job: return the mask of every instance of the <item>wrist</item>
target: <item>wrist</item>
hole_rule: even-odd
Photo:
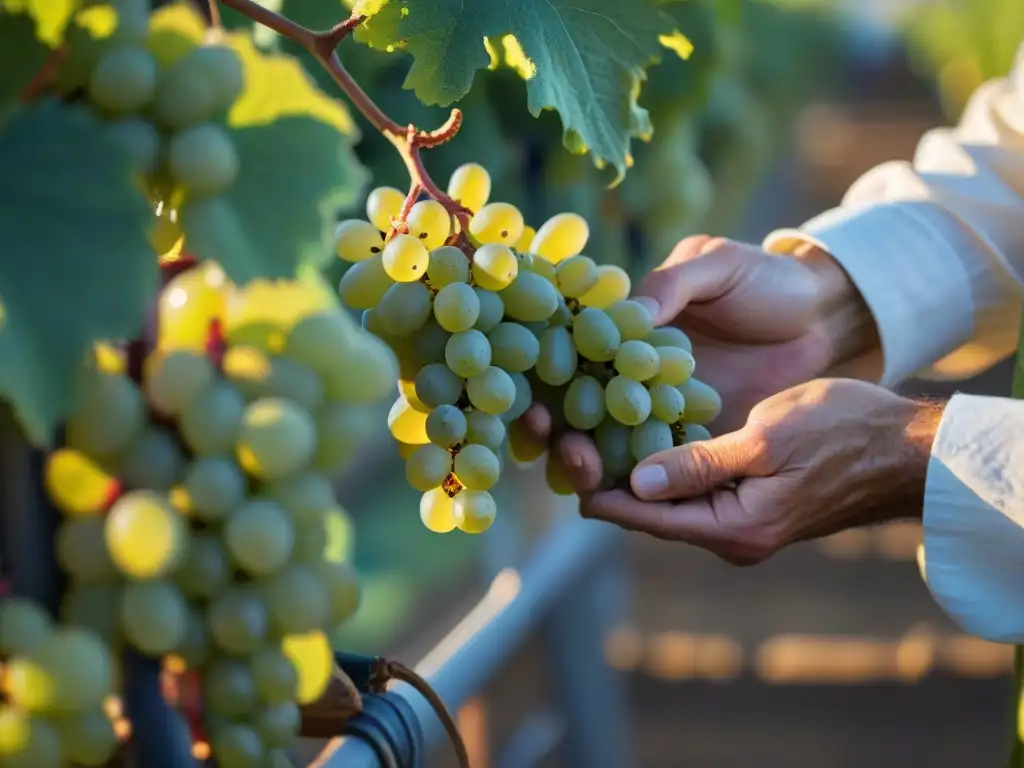
[[[890,520],[903,518],[918,518],[922,516],[927,475],[933,445],[942,417],[945,404],[939,401],[907,399],[901,398],[902,404],[899,413],[895,417],[889,437],[882,446],[885,455],[882,461],[884,467],[878,489],[878,502],[876,506],[879,520]]]

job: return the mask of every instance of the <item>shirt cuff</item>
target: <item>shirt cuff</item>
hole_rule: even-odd
[[[927,475],[924,510],[924,556],[926,560],[926,581],[936,601],[965,631],[995,642],[1014,643],[1024,642],[1024,401],[957,394],[948,402],[934,442]]]
[[[865,208],[837,208],[811,220],[799,230],[780,230],[769,235],[764,244],[767,251],[790,252],[796,244],[811,242],[834,257],[862,295],[878,326],[884,363],[879,384],[892,388],[969,340],[973,332],[973,298],[971,280],[958,255],[958,249],[971,243],[970,236],[955,219],[928,202],[879,203]]]

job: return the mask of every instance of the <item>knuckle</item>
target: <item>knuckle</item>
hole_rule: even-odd
[[[680,484],[688,488],[709,489],[714,485],[716,457],[704,444],[698,442],[689,445],[690,451],[680,452],[678,456],[678,468]]]

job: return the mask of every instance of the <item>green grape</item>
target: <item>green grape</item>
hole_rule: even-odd
[[[383,346],[371,337],[356,330],[352,322],[343,312],[317,312],[305,317],[292,327],[287,336],[284,353],[287,358],[321,376],[328,377],[345,368],[350,362],[350,354],[365,347],[379,349]]]
[[[574,213],[561,213],[550,218],[538,230],[529,247],[529,251],[551,263],[558,263],[580,253],[586,245],[589,235],[589,227],[585,219]]]
[[[576,316],[573,326],[572,335],[573,341],[580,355],[589,360],[596,362],[606,362],[614,359],[622,341],[617,328],[612,320],[601,310],[587,307]]]
[[[651,410],[651,397],[646,387],[642,384],[619,374],[607,383],[605,390],[606,406],[609,414],[616,420],[628,426],[635,426],[643,422],[649,417]]]
[[[467,419],[461,410],[453,405],[440,405],[432,410],[428,414],[425,425],[428,438],[435,445],[445,448],[451,447],[463,441],[466,435],[467,427]]]
[[[456,526],[463,532],[475,534],[484,532],[492,525],[496,515],[496,505],[491,495],[485,490],[464,490],[454,499],[453,508],[453,515]]]
[[[147,418],[145,405],[141,393],[133,381],[121,374],[94,372],[78,391],[78,397],[67,424],[67,444],[92,457],[110,458],[123,451],[142,431]]]
[[[336,626],[346,621],[356,614],[360,604],[360,588],[357,574],[353,567],[347,563],[322,561],[314,565],[317,574],[328,593],[329,609],[329,625]]]
[[[216,195],[228,188],[235,182],[239,171],[239,158],[233,142],[225,130],[213,124],[204,123],[183,130],[172,137],[168,146],[167,162],[171,176],[189,196],[208,197]]]
[[[480,312],[480,300],[473,288],[465,283],[453,283],[441,288],[434,298],[433,313],[439,325],[447,331],[453,333],[457,333],[470,330],[478,320]]]
[[[335,236],[335,251],[337,256],[345,261],[354,263],[364,261],[383,251],[384,243],[380,231],[368,221],[358,219],[342,221],[337,228]]]
[[[506,428],[502,420],[498,417],[480,410],[473,409],[466,416],[467,427],[465,437],[467,443],[484,445],[496,453],[501,449],[506,435]]]
[[[554,327],[544,331],[539,340],[539,355],[535,368],[538,378],[543,382],[552,386],[558,386],[568,383],[576,372],[578,357],[576,348],[569,330],[563,327]]]
[[[134,579],[158,578],[173,571],[181,562],[185,549],[187,532],[181,518],[164,497],[152,491],[137,490],[126,493],[113,504],[105,520],[105,541],[113,562],[122,573]]]
[[[391,220],[398,217],[405,202],[406,194],[394,187],[379,187],[372,190],[368,197],[366,205],[367,218],[379,231],[388,232],[392,226]]]
[[[64,766],[59,732],[54,725],[42,718],[32,716],[16,707],[0,704],[0,760],[5,768],[60,768]]]
[[[634,427],[631,433],[629,443],[630,450],[634,458],[639,462],[652,455],[673,447],[674,442],[671,427],[663,421],[655,419],[649,419]]]
[[[469,234],[471,239],[476,245],[497,244],[503,244],[510,247],[516,243],[522,234],[525,224],[521,212],[512,204],[500,202],[496,202],[482,206],[471,219],[469,225]]]
[[[212,84],[218,109],[228,109],[242,92],[245,83],[242,61],[232,48],[221,45],[206,44],[191,51],[187,55],[194,65],[204,70],[206,75]]]
[[[513,404],[516,394],[515,384],[507,372],[495,366],[489,366],[480,374],[467,379],[466,390],[469,401],[475,408],[493,415],[499,415],[507,411]]]
[[[479,299],[480,307],[480,312],[474,328],[485,333],[489,332],[503,319],[505,308],[501,298],[497,293],[475,286],[474,291]]]
[[[550,490],[559,495],[573,495],[574,491],[570,474],[559,451],[550,451],[547,456],[545,467],[545,478]]]
[[[109,5],[115,10],[117,17],[117,25],[109,40],[124,44],[144,44],[147,40],[149,29],[150,6],[148,0],[110,0]]]
[[[630,427],[620,423],[612,418],[604,420],[594,431],[594,441],[603,465],[606,472],[618,477],[624,477],[629,475],[635,465],[635,461],[630,446],[632,431]]]
[[[343,275],[339,284],[339,292],[342,302],[350,308],[363,310],[375,307],[394,282],[384,268],[382,256],[378,254],[352,265]]]
[[[290,754],[288,750],[281,748],[268,750],[265,754],[262,765],[261,763],[262,768],[294,768]]]
[[[355,453],[366,440],[379,429],[376,413],[369,409],[343,403],[331,403],[318,414],[317,440],[313,463],[316,468],[326,473],[333,473],[342,470]]]
[[[349,342],[346,348],[347,365],[341,366],[332,371],[326,382],[327,396],[333,400],[353,404],[376,403],[393,390],[394,382],[398,375],[398,361],[393,352],[384,344],[368,334],[361,334]]]
[[[316,449],[317,437],[316,425],[309,413],[290,401],[278,398],[262,398],[249,404],[244,413],[242,430],[237,443],[237,455],[239,463],[249,474],[262,479],[275,480],[294,473],[310,462]]]
[[[180,657],[185,663],[188,669],[195,670],[202,666],[213,650],[213,645],[207,625],[205,614],[194,605],[190,605],[186,626],[186,631],[183,640],[174,650],[174,654]]]
[[[515,398],[510,408],[500,416],[502,420],[507,423],[515,420],[521,417],[531,405],[533,400],[532,388],[529,381],[526,376],[520,373],[509,374],[515,386]]]
[[[419,506],[421,523],[429,530],[434,533],[449,533],[457,527],[454,516],[454,501],[442,488],[438,487],[427,491],[422,495]]]
[[[621,375],[633,380],[642,382],[650,380],[658,374],[660,363],[659,351],[646,342],[637,340],[631,340],[622,343],[614,359],[615,370]]]
[[[265,598],[273,625],[279,634],[287,634],[311,632],[327,624],[330,613],[330,594],[316,571],[309,565],[293,564],[261,583],[261,590]]]
[[[106,642],[108,646],[115,647],[121,643],[122,635],[120,612],[121,608],[121,586],[119,582],[98,582],[94,583],[75,583],[65,592],[60,611],[61,620],[68,624],[89,629]]]
[[[647,343],[655,347],[675,347],[686,350],[688,352],[692,352],[692,343],[686,334],[679,328],[673,326],[657,327],[644,338]]]
[[[496,243],[492,243],[479,247],[474,255],[471,272],[475,283],[482,288],[493,291],[499,291],[509,286],[517,276],[519,263],[513,251],[506,246]]]
[[[491,348],[486,336],[479,331],[473,329],[452,335],[445,345],[445,360],[448,366],[454,373],[463,378],[468,378],[478,375],[488,368],[491,362]]]
[[[578,376],[570,384],[565,393],[563,404],[563,413],[568,423],[574,428],[586,431],[596,428],[604,419],[606,412],[604,388],[598,380],[591,376]]]
[[[427,272],[427,276],[430,283],[436,290],[453,283],[465,283],[469,281],[470,269],[470,262],[462,250],[454,246],[441,246],[430,251]]]
[[[467,163],[458,167],[452,174],[448,183],[447,192],[450,197],[464,207],[472,211],[478,211],[486,204],[491,192],[491,179],[489,174],[481,165],[474,163]]]
[[[452,371],[447,365],[438,363],[431,363],[420,370],[416,375],[414,383],[415,393],[418,399],[429,408],[434,408],[444,405],[454,405],[462,395],[464,384],[463,379]]]
[[[173,130],[178,130],[210,120],[218,109],[218,87],[198,53],[200,48],[192,49],[159,75],[153,106],[154,117]]]
[[[229,511],[242,502],[246,492],[246,480],[244,474],[235,462],[228,458],[217,456],[209,456],[196,459],[187,470],[182,487],[187,498],[183,506],[188,510],[189,514],[200,520],[215,521],[223,519]],[[172,494],[172,498],[177,500],[180,494]]]
[[[429,261],[429,252],[422,242],[411,235],[404,235],[400,234],[393,237],[385,246],[382,256],[383,267],[388,276],[397,282],[411,282],[418,281],[426,272]]]
[[[611,318],[619,330],[623,341],[642,340],[648,337],[653,331],[653,322],[649,310],[640,302],[632,300],[623,300],[612,305],[605,310],[606,314]]]
[[[248,397],[254,399],[262,397],[280,397],[294,402],[309,411],[316,411],[324,402],[324,384],[316,372],[309,367],[287,357],[279,356],[268,357],[255,347],[233,347],[225,353],[222,364],[224,375]]]
[[[597,282],[597,267],[593,260],[586,256],[573,256],[557,264],[556,271],[557,284],[563,296],[576,298],[582,296],[594,287]]]
[[[515,280],[499,294],[504,305],[506,316],[524,322],[538,322],[548,320],[558,308],[558,292],[550,282],[534,272],[523,272],[518,274]]]
[[[216,381],[182,412],[179,423],[179,428],[186,442],[197,455],[225,454],[233,450],[234,444],[242,429],[245,406],[245,400],[235,387],[224,381]]]
[[[509,449],[512,456],[518,463],[528,464],[540,457],[547,449],[546,443],[535,436],[526,425],[519,421],[513,421],[508,428]]]
[[[683,349],[676,347],[658,347],[659,365],[658,373],[651,380],[651,384],[666,384],[672,386],[679,386],[690,380],[695,368],[695,362],[692,354]]]
[[[559,296],[558,306],[555,312],[547,322],[547,327],[555,327],[559,326],[566,327],[571,327],[575,317],[574,313],[568,306],[563,296]]]
[[[227,549],[234,561],[247,573],[257,576],[273,574],[287,562],[294,545],[294,527],[289,517],[279,504],[269,499],[253,499],[231,513],[226,522],[223,533]]]
[[[302,717],[299,707],[293,702],[282,702],[282,703],[262,708],[256,712],[253,723],[263,745],[269,748],[282,748],[292,746],[296,740],[300,730]]]
[[[603,309],[611,306],[627,298],[631,289],[631,284],[628,274],[618,266],[612,265],[602,265],[597,268],[598,275],[597,281],[592,289],[578,299],[585,306]]]
[[[153,57],[145,49],[132,46],[113,47],[102,55],[91,75],[88,86],[89,98],[104,109],[120,114],[138,111],[152,100],[156,91],[157,75],[157,65]]]
[[[326,526],[322,520],[319,524],[311,524],[297,528],[293,556],[294,562],[311,563],[319,562],[325,557],[328,540]]]
[[[155,427],[150,427],[145,430],[120,460],[119,474],[124,482],[132,487],[167,491],[181,479],[184,469],[184,458],[176,440],[168,431]]]
[[[155,656],[167,653],[181,645],[186,636],[189,612],[187,603],[181,592],[175,585],[165,581],[149,580],[125,584],[121,597],[121,623],[125,638],[142,653]]]
[[[413,408],[408,401],[400,397],[395,402],[389,412],[388,419],[389,430],[394,438],[401,443],[412,445],[421,445],[429,443],[429,439],[427,435],[425,426],[427,415]]]
[[[444,362],[446,346],[452,335],[446,331],[431,317],[418,332],[411,337],[412,346],[415,352],[415,360],[421,365]]]
[[[420,329],[431,315],[431,297],[428,288],[421,282],[394,283],[382,297],[377,308],[383,326],[389,333],[399,337],[406,337]]]
[[[557,287],[557,278],[556,265],[551,262],[539,257],[535,257],[531,265],[531,271],[541,277],[552,285]]]
[[[416,237],[429,249],[435,249],[443,245],[451,233],[451,216],[441,203],[431,199],[416,202],[410,210],[406,220],[410,235]]]
[[[228,656],[220,656],[212,659],[205,667],[203,677],[204,698],[211,714],[228,718],[241,718],[250,714],[258,704],[258,694],[254,677],[250,667],[244,660]],[[218,760],[222,759],[218,751]],[[295,692],[294,687],[292,691],[293,697]]]
[[[191,537],[188,549],[181,568],[176,572],[176,579],[185,594],[190,597],[199,598],[211,597],[218,594],[231,582],[233,574],[233,566],[225,546],[219,534],[206,532],[194,532]]]
[[[326,512],[334,508],[337,504],[333,487],[327,478],[316,472],[308,471],[270,484],[264,488],[266,494],[281,504],[298,526],[303,527],[322,522]]]
[[[203,391],[213,381],[215,369],[207,357],[185,350],[175,350],[167,353],[153,356],[147,362],[144,388],[151,405],[165,415],[176,416]]]
[[[106,129],[115,142],[126,150],[136,171],[145,174],[151,174],[156,170],[160,157],[161,139],[155,127],[148,120],[132,117],[117,120],[107,124]],[[170,248],[162,250],[158,249],[158,254],[166,253]],[[180,238],[180,231],[175,242]]]
[[[463,486],[472,491],[487,491],[499,480],[500,468],[498,459],[495,453],[485,446],[476,444],[468,444],[462,448],[456,456],[454,463],[454,473]]]
[[[268,646],[256,651],[249,659],[254,686],[261,700],[267,704],[276,704],[291,700],[297,687],[298,677],[295,667],[279,648]]]
[[[685,408],[682,420],[688,425],[705,425],[718,417],[722,409],[722,403],[720,395],[711,387],[698,379],[691,378],[678,387],[685,400]]]
[[[0,655],[24,655],[42,644],[53,631],[52,621],[48,613],[38,604],[25,598],[16,596],[5,596],[0,602]]]
[[[105,520],[101,517],[81,517],[67,519],[62,522],[58,530],[56,541],[56,553],[58,561],[67,574],[80,581],[96,581],[116,576],[117,570],[107,550],[105,542]]]
[[[267,604],[255,590],[244,587],[232,587],[222,592],[212,599],[207,608],[206,617],[211,636],[219,648],[228,653],[238,655],[245,655],[254,651],[261,645],[268,634],[270,621]],[[295,599],[300,602],[304,597],[296,594]]]
[[[683,415],[686,404],[684,397],[678,388],[662,384],[658,384],[649,387],[652,405],[652,416],[668,424],[674,424],[680,421]]]
[[[527,371],[536,364],[540,353],[540,344],[538,338],[520,323],[502,322],[497,325],[487,334],[491,347],[493,364],[511,373]]]
[[[62,719],[56,723],[60,737],[62,750],[64,758],[79,766],[104,766],[110,760],[119,745],[118,739],[111,722],[101,707],[95,707],[83,712],[77,712],[70,716]],[[1,747],[0,755],[4,754]]]
[[[408,458],[405,465],[405,472],[407,480],[412,487],[421,491],[428,491],[441,485],[451,470],[452,462],[451,457],[446,449],[433,444],[419,446]]]

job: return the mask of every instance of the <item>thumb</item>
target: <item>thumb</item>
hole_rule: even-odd
[[[702,496],[719,488],[731,480],[744,476],[757,456],[757,447],[742,430],[708,440],[686,444],[652,455],[637,465],[631,473],[631,485],[635,495],[642,500],[676,500]]]

